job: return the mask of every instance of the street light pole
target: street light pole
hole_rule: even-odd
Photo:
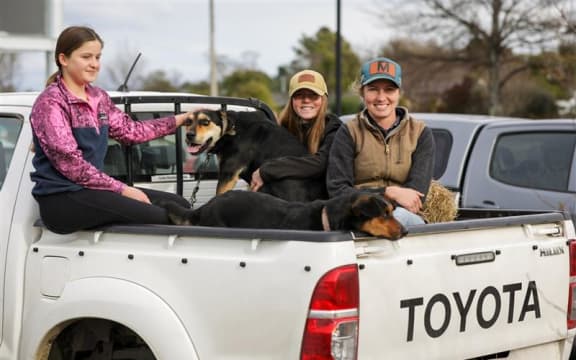
[[[216,68],[215,39],[214,13],[214,0],[209,0],[209,31],[210,35],[209,39],[210,45],[210,94],[212,96],[218,96],[218,88]]]
[[[340,13],[341,5],[341,0],[336,0],[336,44],[335,48],[336,64],[336,71],[335,75],[336,79],[335,86],[336,90],[335,109],[336,115],[341,115],[341,30],[340,32],[341,24],[341,11]]]

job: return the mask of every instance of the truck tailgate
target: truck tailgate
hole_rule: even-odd
[[[563,229],[559,234],[551,234],[561,229],[561,223],[446,231],[439,233],[420,232],[395,242],[379,239],[356,242],[360,275],[360,310],[359,359],[382,359],[384,355],[391,359],[465,359],[557,340],[566,337],[569,272],[569,253]]]

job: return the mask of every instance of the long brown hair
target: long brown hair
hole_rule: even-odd
[[[307,145],[308,150],[311,154],[315,154],[318,150],[322,138],[324,133],[328,103],[327,95],[322,95],[322,104],[316,118],[312,122],[308,138]],[[284,127],[294,135],[298,137],[302,142],[305,138],[305,134],[302,132],[301,125],[301,120],[293,108],[292,103],[292,98],[290,98],[280,114],[279,120],[278,121],[280,125]]]
[[[46,87],[48,86],[56,80],[57,76],[61,71],[61,65],[59,61],[59,55],[63,54],[68,58],[72,53],[72,52],[81,47],[86,42],[95,40],[100,42],[101,46],[105,45],[99,35],[91,28],[83,26],[71,26],[62,31],[59,36],[56,43],[56,47],[54,52],[55,62],[58,68],[56,72],[49,76],[46,82]]]

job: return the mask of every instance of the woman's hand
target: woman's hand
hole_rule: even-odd
[[[258,168],[256,171],[254,171],[251,177],[250,190],[254,192],[256,192],[261,188],[264,183],[262,179]]]
[[[151,203],[147,195],[141,190],[134,187],[126,186],[122,191],[121,195],[129,198],[149,204],[151,204]]]
[[[413,189],[409,188],[405,188],[397,186],[388,186],[385,191],[385,195],[389,198],[397,202],[401,206],[413,213],[418,214],[422,207],[422,199],[425,195]]]

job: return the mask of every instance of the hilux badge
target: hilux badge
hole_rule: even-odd
[[[564,248],[560,246],[556,247],[546,248],[541,248],[540,251],[540,256],[552,256],[564,254]]]

